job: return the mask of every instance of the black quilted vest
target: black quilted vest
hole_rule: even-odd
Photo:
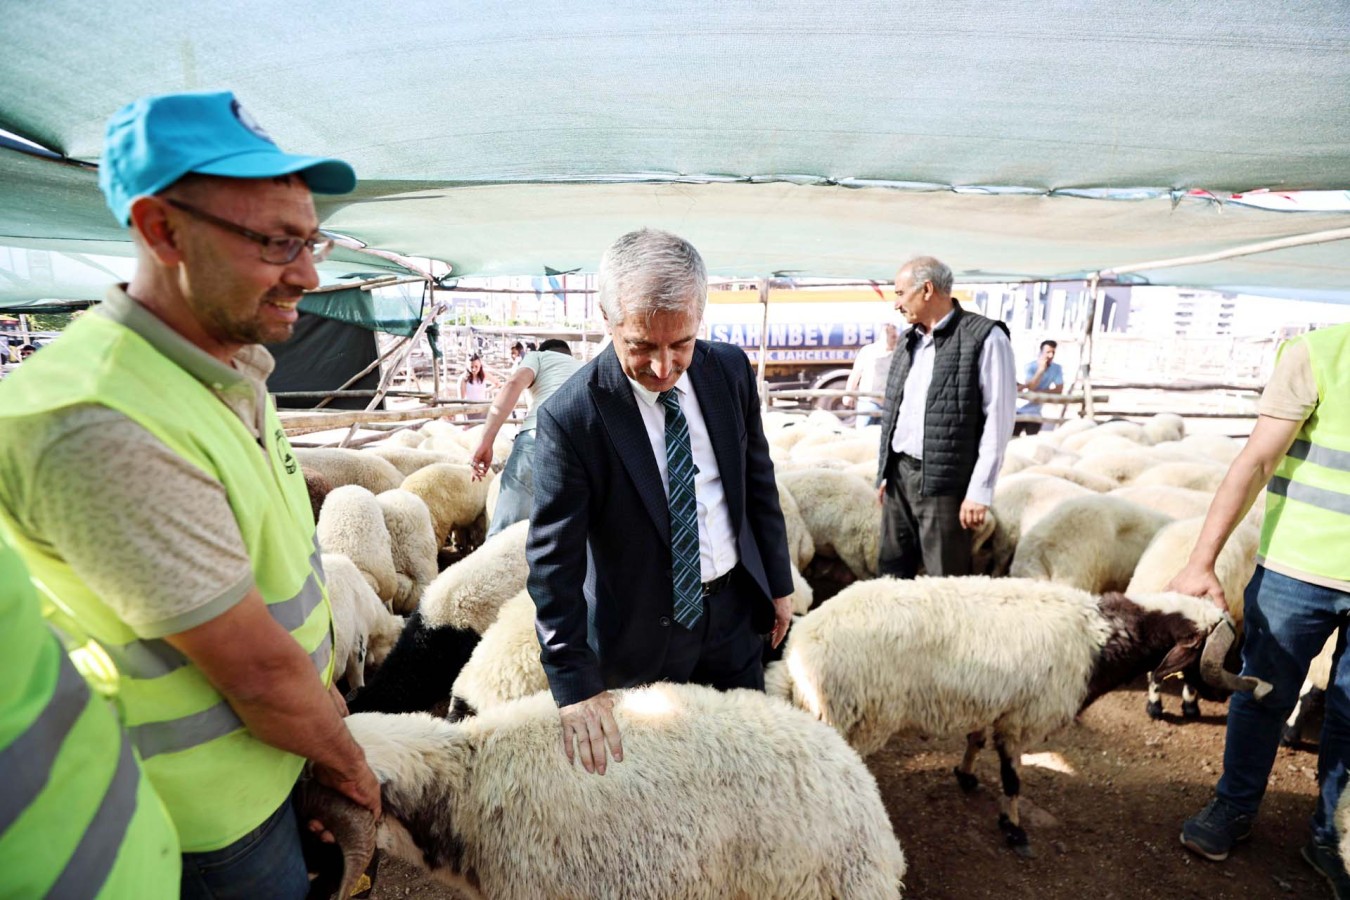
[[[984,427],[983,398],[979,382],[981,350],[994,326],[1008,332],[1006,324],[963,309],[954,299],[954,316],[934,333],[935,353],[932,379],[926,402],[921,494],[925,496],[965,496],[977,457],[979,441]],[[894,355],[888,375],[879,459],[878,482],[883,479],[906,380],[921,334],[913,327],[902,335],[903,346]]]

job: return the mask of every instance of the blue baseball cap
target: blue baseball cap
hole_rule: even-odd
[[[106,127],[104,151],[99,170],[99,183],[113,214],[121,225],[129,224],[129,208],[136,197],[159,193],[189,173],[249,179],[262,179],[297,173],[313,192],[328,194],[348,193],[356,186],[356,174],[348,163],[335,159],[290,154],[283,151],[243,108],[232,92],[196,92],[144,97],[123,107],[111,117]]]

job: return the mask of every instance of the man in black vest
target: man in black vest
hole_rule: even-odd
[[[901,311],[910,326],[901,336],[887,379],[878,472],[878,498],[883,510],[879,573],[913,579],[921,563],[930,577],[971,574],[971,532],[984,524],[1005,449],[1013,429],[1016,388],[1014,361],[1006,324],[963,309],[951,296],[952,270],[933,257],[917,257],[900,268],[895,280],[895,309]]]

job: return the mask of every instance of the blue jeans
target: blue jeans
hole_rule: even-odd
[[[271,900],[301,900],[307,896],[309,884],[295,813],[289,796],[282,805],[258,827],[227,847],[215,851],[182,854],[182,900],[227,900],[251,898],[267,898]],[[226,802],[214,800],[208,790],[203,795],[203,802]]]
[[[1242,673],[1269,681],[1274,687],[1265,700],[1258,703],[1250,692],[1235,693],[1230,700],[1223,772],[1216,794],[1244,813],[1255,814],[1263,796],[1279,744],[1282,725],[1294,707],[1311,661],[1350,612],[1350,594],[1312,584],[1258,566],[1244,596],[1245,638]],[[1347,763],[1350,759],[1350,667],[1342,667],[1337,660],[1326,694],[1326,711],[1319,756],[1319,798],[1311,823],[1313,837],[1320,843],[1335,847],[1334,810],[1347,778]]]
[[[529,518],[533,499],[533,462],[535,439],[533,432],[521,432],[515,437],[510,454],[500,476],[501,484],[487,539],[513,524]]]

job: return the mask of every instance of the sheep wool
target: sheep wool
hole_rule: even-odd
[[[1092,495],[1088,489],[1072,482],[1050,476],[1020,473],[1000,480],[995,489],[992,507],[994,527],[988,548],[988,563],[979,567],[986,573],[998,576],[1008,573],[1022,533],[1047,515],[1062,502],[1070,498]]]
[[[407,476],[399,486],[419,496],[427,506],[432,516],[438,547],[444,544],[452,530],[472,525],[484,513],[487,485],[485,481],[474,481],[471,466],[440,463],[424,467]]]
[[[1158,531],[1139,560],[1126,590],[1130,594],[1162,591],[1174,576],[1183,569],[1200,535],[1204,522],[1203,515],[1171,522]],[[1259,529],[1246,524],[1239,524],[1227,540],[1216,561],[1215,573],[1224,592],[1230,612],[1237,623],[1242,623],[1244,615],[1244,591],[1254,573],[1256,555],[1259,543]]]
[[[321,558],[328,596],[332,610],[334,630],[335,678],[345,676],[350,688],[363,687],[366,665],[377,668],[388,655],[401,633],[404,623],[402,617],[390,614],[366,582],[364,576],[352,561],[342,554],[324,553]]]
[[[1216,492],[1226,473],[1225,467],[1207,462],[1163,462],[1140,473],[1131,483],[1138,485],[1170,485],[1195,489],[1211,493]]]
[[[528,898],[626,897],[635,900],[753,898],[898,898],[906,865],[873,777],[833,730],[759,693],[662,684],[618,693],[614,713],[624,738],[624,760],[610,763],[603,778],[588,774],[560,753],[557,709],[548,695],[532,697],[456,725],[424,715],[352,715],[347,722],[383,787],[385,815],[377,834],[379,846],[473,897]]]
[[[392,446],[373,447],[366,451],[385,460],[398,469],[403,478],[426,466],[443,463],[461,465],[467,465],[470,461],[470,454],[457,447],[451,452]]]
[[[397,487],[403,477],[396,467],[385,460],[365,451],[341,448],[295,448],[294,452],[304,472],[321,475],[334,488],[352,484],[359,485],[374,494]]]
[[[1108,492],[1118,487],[1118,483],[1115,479],[1106,477],[1083,469],[1075,468],[1073,463],[1051,463],[1027,467],[1017,474],[1050,476],[1075,483],[1097,493]]]
[[[441,572],[425,590],[420,610],[424,625],[432,629],[448,626],[483,633],[496,619],[503,603],[524,590],[528,573],[526,546],[529,523],[521,520],[495,535],[475,551]]]
[[[370,491],[357,485],[345,485],[333,490],[326,499],[317,524],[317,540],[324,551],[344,554],[360,569],[370,586],[382,600],[391,601],[395,594],[397,585],[390,538],[381,504]]]
[[[1185,436],[1185,421],[1180,415],[1168,413],[1159,413],[1151,417],[1141,425],[1149,443],[1155,444],[1179,441]]]
[[[401,488],[380,493],[376,498],[380,505],[390,539],[396,584],[391,603],[394,612],[405,615],[416,609],[426,588],[437,575],[437,544],[430,512],[419,497]]]
[[[876,491],[854,476],[840,470],[813,468],[804,470],[783,472],[779,477],[795,499],[814,542],[816,552],[828,556],[836,556],[845,563],[858,579],[877,575],[882,510],[876,501]]]
[[[816,551],[814,541],[802,515],[796,500],[780,478],[777,482],[777,489],[781,511],[784,518],[789,556],[794,566],[799,570],[804,569],[813,559]]]
[[[1140,558],[1155,534],[1173,519],[1166,515],[1110,495],[1090,494],[1062,501],[1053,511],[1020,536],[1009,572],[1013,577],[1037,579],[1070,586],[1095,593],[1124,590]]]

